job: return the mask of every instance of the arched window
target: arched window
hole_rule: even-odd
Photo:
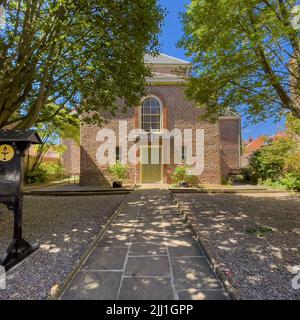
[[[162,108],[160,103],[156,98],[150,97],[152,98],[148,98],[143,102],[141,110],[141,127],[143,130],[148,132],[153,131],[161,131],[161,114]]]

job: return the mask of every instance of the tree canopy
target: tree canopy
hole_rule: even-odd
[[[124,102],[125,107],[136,104],[144,89],[144,80],[149,71],[144,65],[143,57],[145,53],[156,53],[159,44],[158,37],[164,13],[155,0],[18,0],[5,0],[6,22],[0,31],[0,128],[14,124],[19,129],[24,129],[48,120],[63,110],[71,113],[75,108],[78,115],[82,115],[84,120],[97,122],[102,119],[97,115],[100,110],[113,111],[116,107],[116,99],[121,98]],[[57,106],[49,116],[47,105]]]
[[[288,112],[292,112],[295,117],[300,118],[300,13],[297,0],[192,0],[183,17],[185,34],[179,45],[185,48],[188,55],[192,57],[194,65],[194,73],[187,90],[188,96],[206,107],[208,117],[231,110],[241,112],[247,115],[250,120],[258,121],[273,117],[279,119]]]

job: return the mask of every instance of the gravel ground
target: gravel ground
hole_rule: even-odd
[[[245,194],[241,195],[219,194],[175,194],[175,198],[188,215],[192,223],[197,229],[200,237],[210,253],[215,259],[228,278],[240,299],[300,300],[300,290],[293,289],[292,280],[295,276],[292,269],[300,265],[300,196],[291,194]]]
[[[105,225],[125,197],[124,195],[103,195],[99,196],[63,197],[36,197],[28,196],[24,197],[24,238],[31,243],[39,243],[41,248],[29,257],[16,268],[12,269],[7,276],[7,290],[0,290],[0,299],[45,299],[48,295],[52,287],[63,281],[68,274],[74,267],[76,263],[91,242]],[[4,253],[12,238],[13,215],[7,210],[5,206],[0,205],[0,252]]]

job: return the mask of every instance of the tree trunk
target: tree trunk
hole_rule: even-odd
[[[300,119],[300,80],[299,67],[298,59],[293,59],[293,61],[291,61],[291,101],[292,105],[291,107],[293,114],[296,118]]]

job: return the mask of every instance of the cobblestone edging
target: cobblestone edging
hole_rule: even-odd
[[[221,269],[218,262],[215,259],[211,254],[206,245],[199,236],[198,232],[197,231],[197,225],[191,220],[189,215],[186,214],[184,210],[180,204],[176,199],[173,192],[170,190],[173,199],[179,209],[181,213],[184,217],[194,235],[202,248],[204,253],[212,268],[217,275],[228,294],[231,300],[240,300],[235,290],[229,281],[228,278]]]
[[[103,237],[107,230],[114,220],[115,218],[126,204],[128,195],[123,199],[123,200],[119,207],[118,208],[107,222],[105,226],[96,237],[93,241],[88,247],[85,252],[81,257],[76,264],[74,268],[65,279],[62,283],[58,285],[58,287],[52,295],[50,291],[47,298],[47,300],[59,300],[60,298],[63,294],[66,289],[67,289],[71,282],[77,274],[80,269],[85,262],[93,251],[98,241]]]

